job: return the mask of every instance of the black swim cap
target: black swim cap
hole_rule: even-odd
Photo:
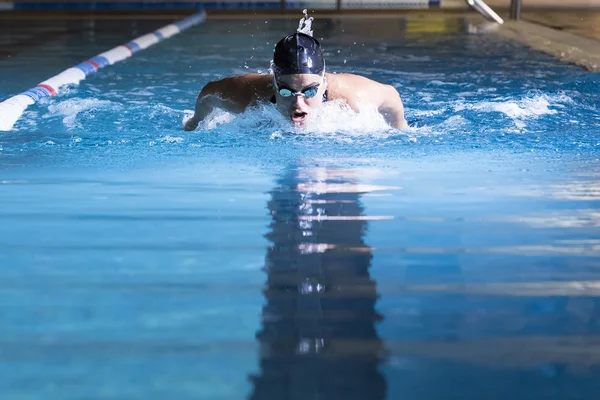
[[[320,75],[324,72],[325,66],[323,55],[319,41],[306,34],[297,32],[282,39],[276,44],[273,59],[273,70],[276,75],[303,74],[313,74]]]

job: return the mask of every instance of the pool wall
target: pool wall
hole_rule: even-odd
[[[134,10],[153,11],[215,9],[293,9],[305,7],[319,9],[375,9],[379,8],[402,9],[419,9],[436,8],[450,6],[456,6],[458,0],[391,0],[387,1],[375,0],[311,0],[307,1],[289,0],[267,0],[245,1],[234,0],[178,1],[133,1],[123,0],[91,1],[91,2],[72,0],[60,1],[30,0],[28,1],[0,1],[0,9],[11,10],[23,10],[38,11],[42,10],[63,11],[127,11]]]
[[[18,0],[14,1],[0,0],[0,10],[26,10],[35,11],[44,10],[67,11],[82,11],[86,10],[99,11],[128,11],[132,10],[157,11],[178,11],[205,9],[292,9],[306,7],[317,9],[425,9],[429,8],[464,9],[468,8],[466,1],[462,0],[245,0],[175,0],[171,1],[157,0],[136,1],[128,0],[107,0],[93,1],[71,0]],[[565,9],[600,8],[600,0],[528,0],[523,3],[523,8],[546,8]],[[495,9],[503,10],[510,7],[511,0],[486,0],[487,4]]]

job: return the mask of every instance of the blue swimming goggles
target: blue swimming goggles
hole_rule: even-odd
[[[321,83],[317,83],[309,86],[301,90],[302,91],[295,92],[290,89],[286,87],[280,87],[277,83],[276,79],[274,79],[274,83],[275,87],[278,92],[282,97],[301,96],[309,98],[316,96],[318,92]]]

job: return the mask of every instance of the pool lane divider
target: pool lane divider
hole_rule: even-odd
[[[151,33],[142,36],[84,61],[40,83],[34,87],[10,98],[0,103],[0,131],[7,131],[12,129],[14,125],[29,105],[33,104],[42,98],[57,95],[62,86],[77,84],[91,74],[105,67],[129,58],[134,54],[200,23],[204,22],[207,14],[203,10],[188,17],[163,27]]]

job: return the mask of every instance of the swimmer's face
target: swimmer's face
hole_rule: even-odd
[[[312,74],[291,74],[276,77],[275,84],[275,88],[276,104],[279,111],[297,125],[303,124],[312,112],[316,110],[321,104],[323,100],[323,94],[326,90],[327,82],[324,76]],[[288,94],[288,96],[283,95]]]

